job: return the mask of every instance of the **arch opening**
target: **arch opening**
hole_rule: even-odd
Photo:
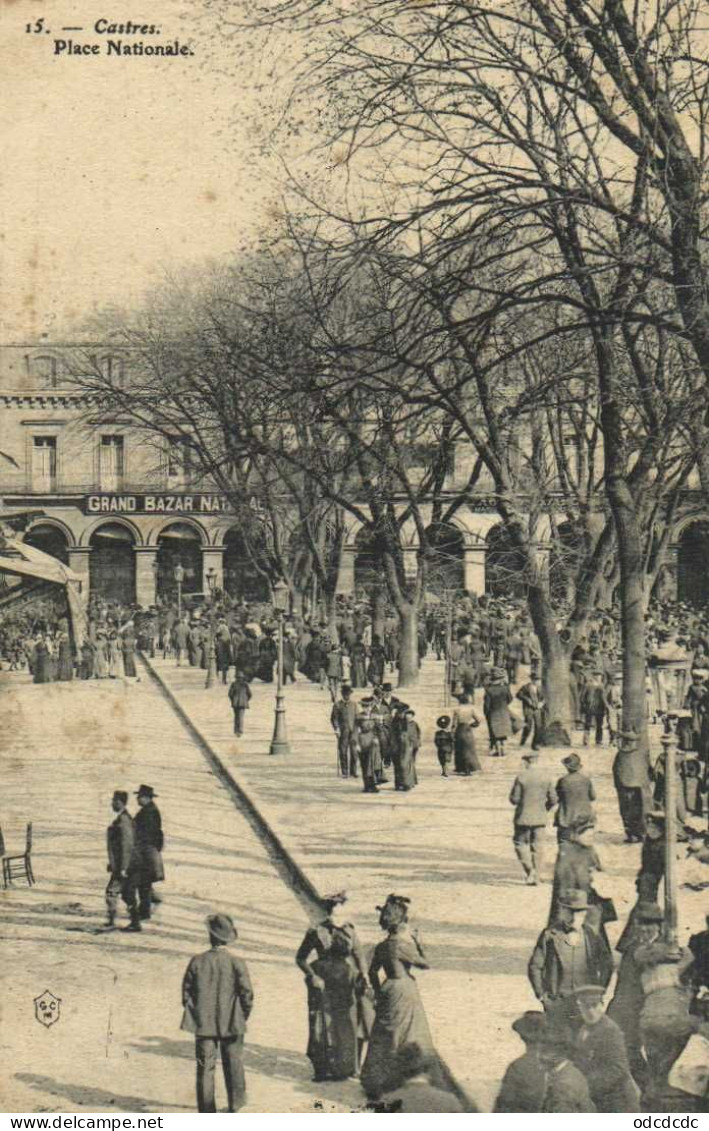
[[[109,522],[98,527],[93,531],[90,540],[91,552],[89,556],[89,582],[90,596],[123,603],[128,605],[135,603],[136,591],[136,568],[134,547],[135,543],[132,531],[124,525]]]
[[[66,534],[58,527],[50,523],[36,523],[25,535],[24,542],[28,545],[59,560],[65,565],[69,565],[69,542]]]
[[[203,592],[203,582],[202,540],[197,529],[186,523],[177,523],[166,526],[160,533],[157,540],[157,594],[163,597],[176,595],[177,585],[175,578],[175,567],[179,564],[183,568],[182,593],[188,595]]]
[[[497,524],[489,530],[487,537],[487,550],[485,568],[485,592],[494,597],[525,598],[527,590],[524,561],[520,552],[514,545],[508,533],[502,524]]]
[[[464,589],[464,540],[462,532],[450,523],[439,523],[427,528],[427,545],[427,588],[439,596],[446,591],[460,591]]]

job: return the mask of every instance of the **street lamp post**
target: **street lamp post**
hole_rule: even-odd
[[[656,708],[663,718],[664,733],[661,738],[663,750],[664,772],[665,850],[665,877],[664,892],[665,914],[665,938],[670,945],[677,945],[677,766],[678,742],[677,727],[681,718],[685,717],[690,713],[683,709],[686,685],[689,673],[690,659],[686,652],[671,639],[660,646],[655,654],[650,658],[649,667]]]
[[[157,604],[159,598],[158,593],[158,576],[159,570],[157,557],[154,557],[152,564],[152,568],[154,579],[154,588],[153,603]]]
[[[205,688],[209,688],[213,686],[217,676],[216,663],[215,622],[214,617],[213,598],[216,582],[216,571],[211,567],[206,574],[206,578],[210,595],[210,624],[208,648],[208,661],[207,674],[205,684]]]
[[[182,585],[184,578],[184,568],[179,561],[174,568],[174,577],[177,587],[178,622],[181,621],[182,615]]]
[[[289,754],[290,749],[287,737],[285,706],[283,690],[283,625],[289,593],[287,584],[280,579],[272,588],[274,608],[277,616],[278,634],[277,682],[274,727],[273,735],[269,751],[270,755]]]

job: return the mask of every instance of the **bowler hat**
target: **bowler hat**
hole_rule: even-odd
[[[141,784],[138,791],[136,791],[136,796],[146,796],[152,798],[158,796],[152,787],[144,784]]]
[[[562,759],[562,764],[566,766],[569,769],[577,769],[581,767],[582,763],[580,757],[575,753],[571,753]]]
[[[352,687],[349,685],[343,685],[341,688],[341,693],[344,698],[352,694]]]
[[[387,897],[384,905],[377,905],[375,910],[382,911],[387,906],[399,906],[406,910],[411,902],[410,898],[390,893]]]
[[[575,889],[562,893],[560,900],[560,905],[570,910],[579,911],[588,909],[588,897],[585,891],[579,889]]]
[[[206,923],[210,936],[218,941],[225,943],[233,941],[237,938],[237,931],[231,917],[227,915],[219,913],[215,913],[207,916]]]
[[[127,805],[128,801],[128,792],[124,791],[116,790],[113,794],[113,800],[119,801],[122,805]]]
[[[449,715],[443,715],[438,717],[436,724],[438,728],[444,728],[450,725],[451,719]]]
[[[536,1043],[540,1041],[546,1020],[545,1014],[540,1011],[526,1011],[522,1015],[513,1022],[511,1027],[526,1043]]]
[[[390,682],[386,682],[381,685],[381,690],[386,693],[393,691],[393,686]]]

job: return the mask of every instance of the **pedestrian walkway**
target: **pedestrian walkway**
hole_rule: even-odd
[[[307,1020],[304,983],[292,958],[307,926],[307,914],[273,864],[262,842],[218,780],[151,679],[130,685],[112,681],[34,686],[24,674],[0,676],[0,727],[3,782],[0,822],[9,849],[23,841],[25,820],[34,821],[36,888],[19,885],[1,894],[2,920],[0,927],[2,1024],[0,1034],[3,1110],[69,1112],[81,1111],[187,1112],[195,1110],[193,1039],[181,1030],[181,980],[189,957],[208,946],[203,918],[214,908],[232,914],[240,930],[238,951],[248,960],[257,1000],[247,1036],[248,1112],[308,1112],[318,1103],[346,1112],[363,1102],[357,1083],[314,1085],[306,1058]],[[114,788],[136,790],[143,781],[157,790],[166,835],[164,900],[141,934],[95,932],[105,917],[103,891],[106,881],[105,829],[111,818],[110,801]],[[61,1020],[48,1030],[35,1021],[33,1000],[47,989],[61,999]],[[218,1081],[218,1104],[225,1110],[223,1083]]]
[[[328,692],[302,679],[285,689],[291,755],[271,758],[268,752],[273,723],[274,685],[252,683],[253,697],[243,738],[235,739],[225,686],[204,689],[205,672],[159,659],[152,662],[157,673],[248,794],[319,891],[347,889],[352,916],[367,944],[378,940],[376,905],[391,891],[409,896],[433,968],[418,978],[438,1049],[457,1079],[484,1110],[489,1110],[506,1064],[521,1048],[509,1025],[522,1010],[536,1006],[525,972],[535,940],[549,913],[550,886],[523,887],[511,840],[512,810],[507,797],[520,763],[518,742],[510,739],[510,754],[504,759],[483,758],[484,774],[470,778],[441,778],[433,744],[435,721],[442,708],[443,663],[425,659],[420,687],[399,692],[415,709],[424,734],[418,763],[419,787],[410,793],[397,793],[388,785],[377,795],[363,794],[360,782],[337,777],[336,746],[329,720],[331,705]],[[617,933],[635,898],[633,880],[639,866],[639,847],[624,845],[610,771],[612,750],[590,747],[580,752],[599,792],[600,829],[598,845],[621,922],[610,931]],[[682,893],[680,936],[702,926],[701,894]],[[564,772],[560,762],[565,750],[543,750],[540,761],[554,779]],[[547,877],[552,869],[556,845],[549,832]],[[479,752],[487,754],[485,725],[479,731]]]

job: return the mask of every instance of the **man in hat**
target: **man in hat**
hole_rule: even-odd
[[[161,855],[164,844],[160,813],[153,799],[158,795],[151,786],[141,785],[136,794],[139,808],[134,820],[134,832],[135,836],[132,857],[126,880],[126,895],[131,917],[131,923],[127,930],[141,931],[141,921],[151,919],[152,884],[164,880],[164,869]]]
[[[544,702],[536,679],[530,675],[530,679],[518,689],[516,697],[522,704],[524,723],[519,745],[524,746],[531,734],[531,746],[532,750],[538,749],[542,727],[542,711]]]
[[[127,810],[128,792],[116,790],[112,796],[112,808],[116,816],[107,829],[107,843],[109,880],[106,889],[105,895],[107,910],[107,928],[115,927],[119,896],[124,895],[127,873],[132,857],[134,838],[133,820]]]
[[[234,734],[239,737],[243,734],[245,717],[245,712],[249,708],[252,695],[251,689],[242,671],[237,668],[235,672],[235,676],[228,690],[228,696],[233,710],[234,726]]]
[[[215,1069],[218,1052],[221,1058],[227,1093],[229,1112],[238,1112],[245,1102],[246,1090],[243,1057],[246,1023],[252,1010],[254,997],[248,970],[244,961],[227,950],[227,946],[237,938],[237,932],[231,917],[223,914],[210,914],[206,920],[211,949],[191,958],[183,979],[182,996],[184,1011],[181,1028],[195,1035],[197,1107],[199,1112],[215,1113]]]
[[[580,757],[575,753],[571,753],[561,760],[567,772],[556,782],[556,794],[558,805],[554,823],[557,829],[557,838],[560,843],[569,838],[569,829],[580,820],[594,820],[593,802],[597,799],[591,778],[581,772],[582,764]]]
[[[552,783],[545,771],[538,767],[538,753],[533,749],[523,755],[524,768],[514,781],[509,797],[510,803],[515,806],[513,840],[515,851],[524,871],[526,883],[530,885],[538,884],[542,865],[543,843],[549,810],[555,805],[556,799]]]
[[[576,990],[576,999],[583,1023],[577,1037],[574,1059],[576,1065],[585,1076],[594,1105],[600,1113],[634,1112],[639,1110],[639,1093],[631,1074],[623,1033],[617,1024],[605,1014],[603,1006],[603,988],[595,985],[581,986]]]
[[[539,1053],[545,1021],[545,1014],[539,1011],[527,1011],[512,1024],[512,1028],[526,1045],[524,1054],[511,1062],[505,1072],[494,1108],[494,1113],[538,1113],[542,1111],[545,1089],[544,1074],[542,1070]]]
[[[436,748],[437,756],[441,769],[442,777],[448,777],[447,769],[453,758],[454,738],[450,730],[451,718],[449,715],[441,715],[437,720],[437,728],[434,735],[434,741]]]
[[[569,891],[561,897],[559,915],[556,922],[541,932],[529,962],[528,973],[535,995],[552,1018],[568,1026],[578,1026],[579,1016],[574,995],[577,987],[592,984],[607,988],[613,972],[613,961],[605,936],[585,923],[589,904],[586,891]]]
[[[331,724],[337,737],[337,751],[339,771],[342,777],[357,778],[357,725],[361,710],[352,698],[352,688],[346,685],[341,688],[339,699],[333,705],[331,712]]]
[[[588,745],[592,727],[595,731],[595,745],[601,745],[603,741],[603,728],[607,710],[606,696],[600,673],[595,668],[587,671],[586,683],[581,693],[581,709],[584,722],[583,744]]]
[[[569,1031],[553,1023],[547,1018],[543,1029],[540,1047],[540,1061],[544,1076],[544,1093],[541,1110],[544,1113],[594,1113],[596,1109],[591,1097],[587,1082],[582,1072],[573,1064],[573,1036]]]
[[[642,842],[645,832],[645,813],[649,805],[651,791],[648,759],[641,749],[638,734],[631,728],[619,731],[620,746],[613,763],[613,778],[627,844]]]

